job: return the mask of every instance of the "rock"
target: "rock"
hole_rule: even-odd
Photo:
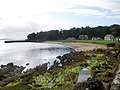
[[[1,69],[2,68],[6,67],[6,65],[1,65]]]
[[[105,90],[104,86],[103,86],[102,82],[101,82],[98,80],[92,79],[94,78],[90,78],[86,81],[81,83],[79,83],[72,89],[75,90]]]
[[[8,62],[7,67],[13,67],[14,65],[12,62],[10,63],[9,64]]]
[[[109,89],[112,90],[120,90],[120,85],[114,85]]]
[[[0,73],[3,77],[0,77],[0,79],[4,79],[8,77],[10,77],[16,74],[20,74],[26,68],[22,66],[16,66],[16,65],[14,65],[12,62],[7,64],[7,65],[1,65],[2,68],[0,68]],[[4,77],[4,78],[3,78]]]
[[[120,90],[120,64],[118,70],[116,73],[116,75],[112,83],[110,90]]]
[[[26,66],[30,65],[28,64],[30,63],[26,63]]]
[[[120,52],[117,57],[118,60],[120,60]]]
[[[119,84],[120,86],[120,74],[117,74],[114,79],[113,82],[113,84],[118,85]]]
[[[65,79],[66,81],[70,81],[75,79],[75,73],[71,72],[72,73],[65,74],[64,80]]]
[[[55,58],[61,59],[60,58],[62,57],[60,55]]]

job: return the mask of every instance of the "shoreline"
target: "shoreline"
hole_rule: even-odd
[[[53,42],[55,41],[51,42],[47,41],[48,43],[59,44],[71,47],[72,48],[76,51],[87,51],[99,48],[102,49],[106,49],[109,48],[105,45],[100,44],[86,43],[72,42]]]
[[[99,48],[102,49],[107,49],[108,48],[107,45],[97,44],[91,43],[87,43],[73,42],[61,42],[57,41],[59,42],[53,41],[46,41],[45,43],[59,44],[67,46],[72,48],[76,51],[87,51]],[[10,43],[23,42],[29,42],[31,41],[21,40],[16,40],[12,41],[5,41],[5,43]]]

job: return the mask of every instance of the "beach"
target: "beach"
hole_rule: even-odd
[[[49,42],[49,43],[62,44],[66,46],[68,46],[74,49],[76,50],[74,51],[87,51],[99,48],[103,49],[107,49],[107,46],[106,45],[98,44],[89,43],[85,43],[71,42]]]
[[[75,49],[75,51],[87,51],[99,48],[106,49],[107,49],[107,46],[106,45],[96,44],[88,43],[84,43],[70,42],[67,42],[63,43],[64,45],[69,46]]]

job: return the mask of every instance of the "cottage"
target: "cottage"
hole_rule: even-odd
[[[82,40],[88,40],[88,38],[89,40],[88,35],[79,35],[79,39]]]
[[[65,40],[76,40],[76,38],[72,37],[70,37]]]
[[[111,34],[107,34],[104,38],[104,40],[114,40],[114,36]]]
[[[99,37],[92,37],[92,40],[101,40],[101,38]]]
[[[120,42],[120,37],[116,37],[115,40],[119,40]]]

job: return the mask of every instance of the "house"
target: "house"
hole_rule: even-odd
[[[88,40],[88,38],[89,40],[88,35],[79,35],[79,39],[82,40]]]
[[[101,40],[101,38],[99,37],[92,37],[92,40]]]
[[[116,37],[115,40],[119,40],[120,42],[120,37]]]
[[[76,40],[76,38],[72,37],[70,37],[65,40]]]
[[[104,40],[114,40],[115,39],[113,35],[111,34],[107,34],[104,38]]]

